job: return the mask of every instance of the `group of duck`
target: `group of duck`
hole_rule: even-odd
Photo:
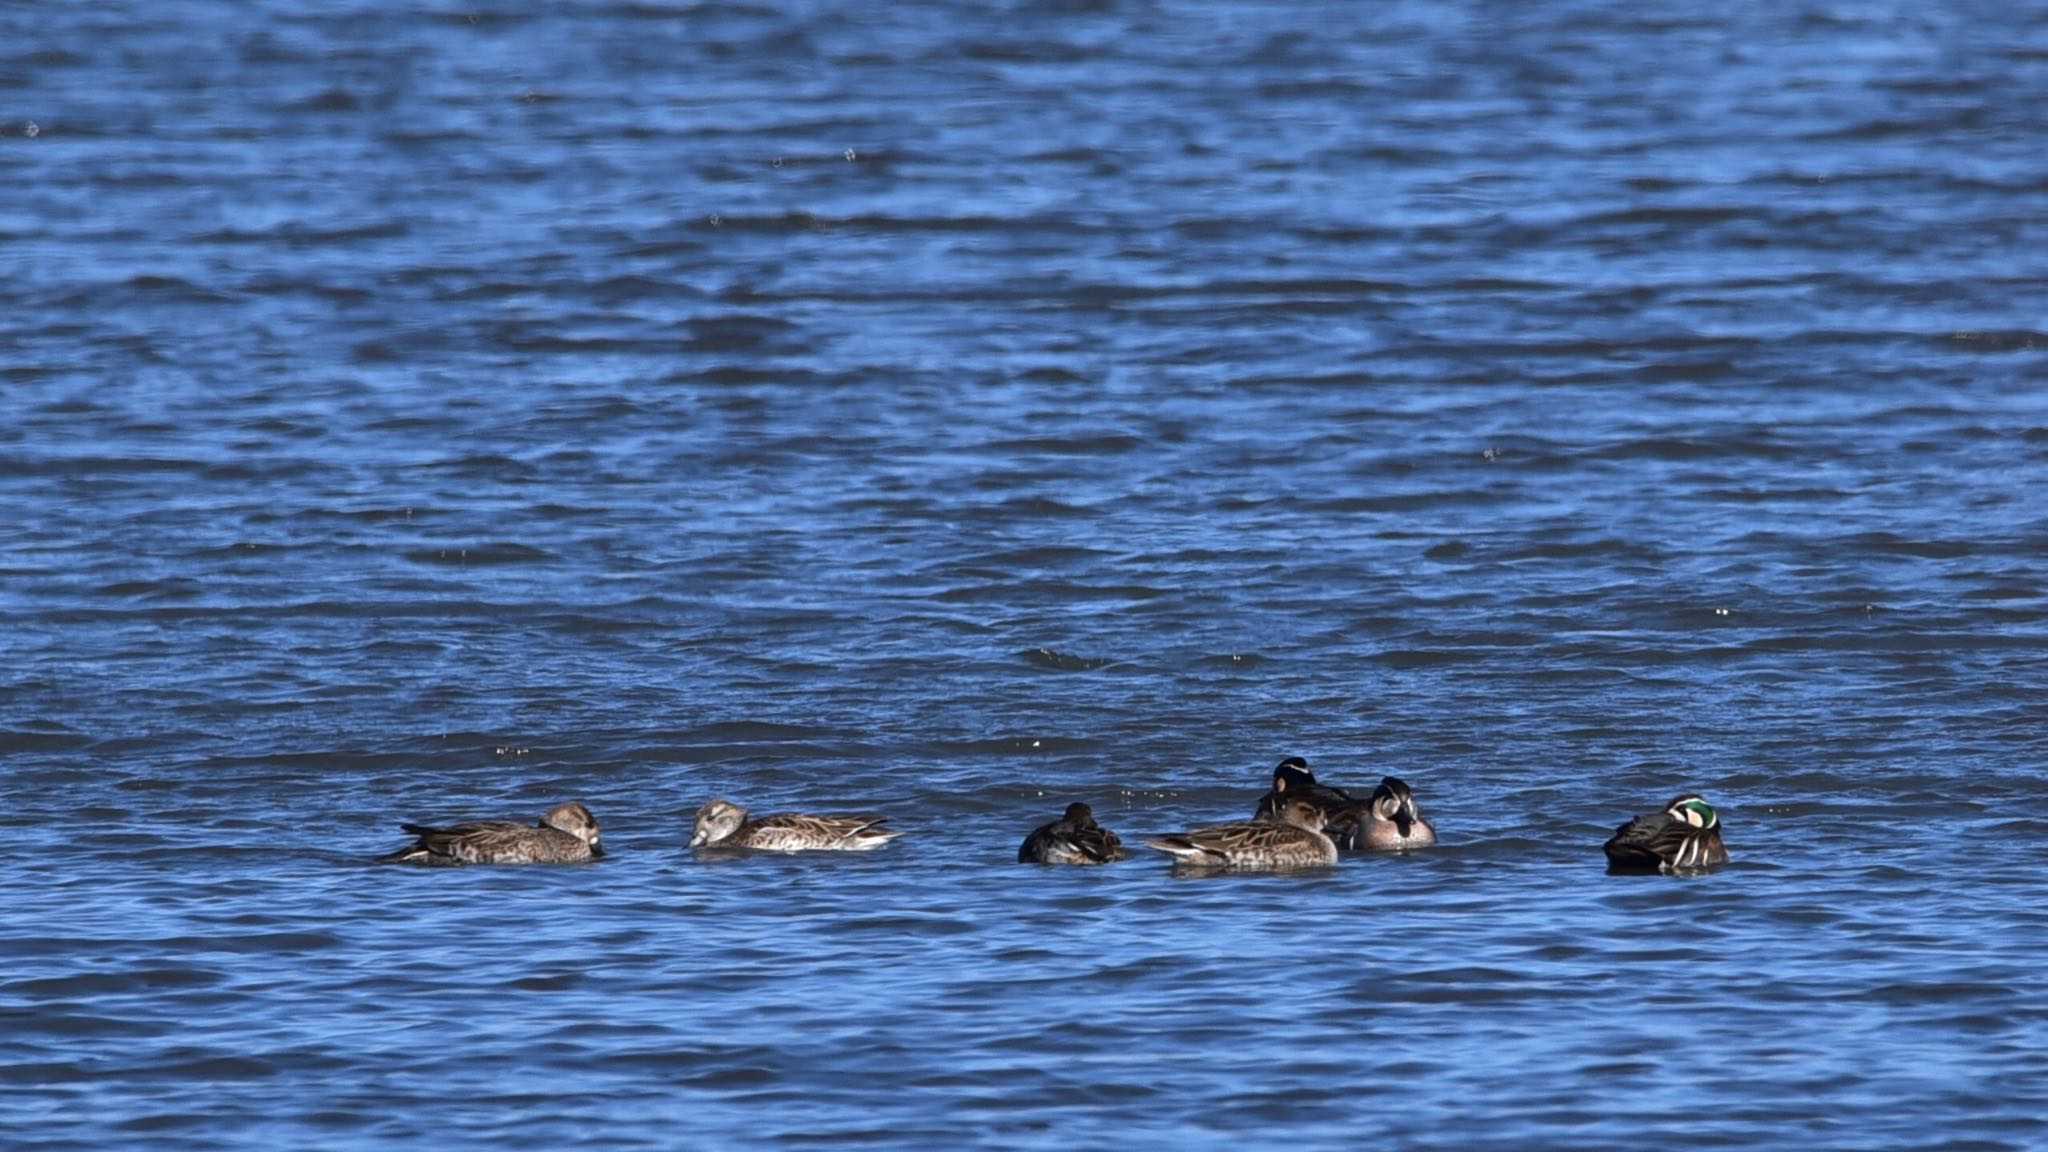
[[[1145,840],[1145,846],[1170,855],[1179,867],[1235,871],[1277,871],[1335,864],[1343,851],[1404,852],[1436,844],[1435,827],[1420,814],[1410,786],[1387,775],[1364,799],[1317,781],[1303,757],[1289,756],[1276,766],[1271,790],[1261,798],[1253,817]],[[424,865],[586,863],[604,856],[598,823],[586,805],[570,801],[551,808],[535,826],[509,821],[472,821],[445,827],[402,824],[417,839],[379,862]],[[744,807],[714,799],[698,810],[689,846],[698,851],[856,851],[880,848],[902,834],[883,816],[780,814],[752,817]],[[1691,873],[1728,862],[1717,813],[1701,796],[1687,792],[1659,811],[1634,817],[1603,845],[1611,872]],[[1097,823],[1088,804],[1071,803],[1062,817],[1033,830],[1018,849],[1019,863],[1098,866],[1126,858],[1120,836]]]

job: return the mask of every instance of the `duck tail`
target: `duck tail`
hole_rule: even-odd
[[[1202,860],[1211,854],[1183,836],[1168,836],[1157,839],[1149,839],[1144,842],[1145,846],[1171,855],[1180,860],[1193,862]]]
[[[878,817],[865,824],[853,832],[849,838],[857,847],[864,849],[880,848],[894,839],[904,835],[902,830],[886,827],[887,817]]]

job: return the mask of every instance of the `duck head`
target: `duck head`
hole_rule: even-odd
[[[590,846],[592,857],[602,856],[601,832],[594,816],[586,806],[579,802],[565,802],[550,809],[539,821],[539,826],[564,832],[581,840]]]
[[[690,845],[694,848],[716,843],[733,835],[745,821],[748,812],[745,808],[715,798],[697,812]]]
[[[1718,816],[1713,807],[1697,794],[1684,794],[1669,802],[1664,811],[1666,816],[1678,822],[1700,829],[1712,829],[1718,826]]]
[[[1403,839],[1409,837],[1414,826],[1422,821],[1410,787],[1400,779],[1389,776],[1382,779],[1370,801],[1374,815],[1378,820],[1393,823]]]
[[[1274,775],[1273,790],[1277,792],[1285,792],[1291,788],[1298,789],[1315,783],[1315,779],[1305,759],[1298,756],[1291,756],[1282,760],[1276,767]]]

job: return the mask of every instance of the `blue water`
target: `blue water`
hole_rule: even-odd
[[[2048,1144],[2047,804],[2048,556],[2048,5],[1481,3],[559,4],[539,15],[460,4],[108,2],[0,7],[0,819],[10,851],[0,932],[0,1144],[17,1150],[588,1146],[1179,1147],[2032,1149]],[[1306,875],[1190,878],[1138,844],[1147,835],[1246,816],[1287,754],[1341,787],[1408,779],[1443,845]],[[413,823],[538,813],[573,797],[598,813],[610,855],[592,868],[411,870],[372,866]],[[764,811],[886,811],[906,836],[859,858],[693,860],[689,816],[714,795]],[[1719,807],[1734,863],[1698,879],[1607,877],[1598,845],[1618,824],[1693,789]],[[1099,871],[1016,866],[1017,842],[1080,799],[1142,856]]]

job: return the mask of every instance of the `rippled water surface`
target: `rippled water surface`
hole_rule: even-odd
[[[973,1146],[1753,1147],[2024,1149],[2048,1145],[2047,803],[2048,556],[2048,6],[1809,4],[686,4],[103,3],[0,9],[0,818],[10,850],[0,934],[0,1134],[9,1148]],[[1192,878],[1137,844],[1147,835],[1247,815],[1286,754],[1340,786],[1408,779],[1444,843],[1304,875]],[[596,810],[611,854],[592,868],[416,870],[372,866],[409,821],[535,815],[569,797]],[[692,859],[689,814],[714,795],[772,810],[889,812],[906,836],[858,858]],[[1734,864],[1702,879],[1607,877],[1598,845],[1622,820],[1696,788],[1720,807]],[[1079,798],[1145,857],[1095,871],[1017,866],[1017,841]]]

